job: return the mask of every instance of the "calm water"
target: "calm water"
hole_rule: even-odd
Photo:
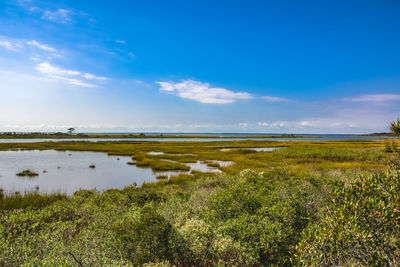
[[[105,153],[85,152],[73,152],[69,151],[63,152],[51,150],[39,151],[36,150],[32,151],[0,151],[0,188],[4,189],[6,193],[18,191],[21,192],[33,190],[38,186],[40,192],[49,192],[60,191],[64,193],[70,194],[79,189],[94,189],[103,190],[111,188],[122,188],[135,182],[140,186],[144,182],[152,182],[156,180],[155,174],[149,169],[143,169],[126,164],[132,158],[126,157],[109,156]],[[26,169],[30,169],[40,174],[35,178],[16,177],[16,173]],[[95,164],[95,168],[89,168],[90,164]]]
[[[263,135],[261,134],[200,134],[203,135],[208,135],[219,136],[222,138],[150,138],[146,139],[140,138],[88,138],[66,139],[0,139],[0,143],[12,143],[41,142],[45,142],[52,141],[56,142],[69,141],[88,141],[93,142],[116,141],[202,141],[206,142],[215,141],[224,141],[247,140],[257,140],[280,141],[330,141],[353,140],[379,140],[374,137],[370,136],[352,135],[326,134],[318,135],[314,135],[302,134],[299,136],[310,136],[309,138],[251,138],[251,135]],[[223,138],[228,136],[235,137],[246,136],[246,138]],[[311,136],[318,136],[320,138],[315,138]],[[270,135],[275,135],[273,134],[267,134]]]
[[[113,156],[109,156],[105,153],[87,152],[80,152],[45,150],[44,151],[35,150],[31,151],[0,151],[0,187],[7,193],[31,191],[38,187],[40,192],[52,192],[59,191],[63,193],[71,194],[80,189],[97,189],[101,191],[112,188],[122,188],[135,182],[139,186],[146,182],[153,182],[157,180],[157,176],[164,173],[154,173],[151,169],[139,168],[133,165],[128,165],[127,162],[131,161],[131,157]],[[212,168],[199,161],[199,162],[187,165],[191,167],[189,172],[195,170],[206,172],[215,172],[220,171],[216,168]],[[38,173],[39,177],[29,178],[19,177],[15,174],[26,169],[30,169]],[[168,176],[175,175],[178,172],[167,172]],[[94,163],[95,168],[88,168]]]

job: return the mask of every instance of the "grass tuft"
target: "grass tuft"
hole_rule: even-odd
[[[16,174],[17,176],[24,177],[37,177],[39,174],[36,172],[32,170],[28,169],[24,170]]]

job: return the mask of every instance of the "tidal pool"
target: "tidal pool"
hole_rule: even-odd
[[[6,194],[13,193],[17,191],[23,194],[26,191],[33,191],[37,186],[40,192],[58,192],[70,194],[80,189],[97,189],[101,191],[112,188],[122,188],[135,182],[139,187],[145,182],[152,182],[156,181],[156,174],[150,169],[145,169],[126,164],[127,162],[131,161],[131,157],[115,156],[110,156],[105,153],[44,150],[45,151],[34,150],[30,151],[0,151],[0,186]],[[17,172],[29,169],[40,174],[34,178],[25,178],[16,176]]]

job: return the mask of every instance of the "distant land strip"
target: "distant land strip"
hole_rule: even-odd
[[[69,134],[60,132],[54,133],[43,133],[39,132],[27,133],[22,133],[4,132],[0,134],[0,139],[44,139],[42,138],[51,139],[62,139],[66,138],[70,139],[79,138],[114,138],[112,139],[131,138],[151,139],[160,138],[174,138],[178,139],[187,138],[194,139],[198,138],[209,139],[244,139],[251,138],[255,139],[262,138],[321,138],[321,136],[301,136],[289,134],[285,135],[271,135],[237,136],[222,136],[200,135],[167,135],[161,134],[157,135],[135,134],[82,134],[84,133]]]

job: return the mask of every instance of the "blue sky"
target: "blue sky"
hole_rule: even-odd
[[[387,130],[387,123],[400,115],[400,1],[252,1],[207,1],[152,1],[82,1],[2,0],[0,6],[0,131],[62,131],[71,126],[85,132],[107,131],[219,132],[310,133],[364,133]]]

